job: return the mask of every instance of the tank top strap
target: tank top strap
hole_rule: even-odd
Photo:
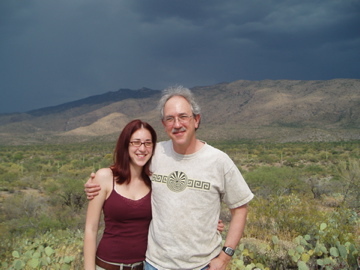
[[[116,190],[116,180],[113,172],[112,170],[113,178],[113,190]],[[110,167],[110,169],[111,169],[111,168]]]
[[[116,190],[116,181],[114,176],[113,178],[113,190],[117,191]]]

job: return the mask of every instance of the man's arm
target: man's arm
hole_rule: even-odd
[[[87,198],[88,200],[92,200],[94,197],[98,195],[101,189],[100,185],[94,180],[95,176],[95,173],[91,173],[90,177],[86,183],[84,185],[85,189],[83,190],[86,192]]]
[[[247,204],[244,205],[234,209],[230,209],[232,217],[229,228],[226,238],[224,246],[229,247],[235,250],[243,234],[245,227],[248,209],[247,211]],[[217,269],[218,270],[225,270],[228,263],[230,262],[231,258],[230,256],[221,251],[218,257],[214,258],[210,263],[210,267],[209,270]]]

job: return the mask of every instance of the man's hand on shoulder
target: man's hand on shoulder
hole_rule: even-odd
[[[94,177],[95,179],[95,173],[91,173],[90,177],[86,183],[84,185],[85,189],[83,190],[86,192],[87,198],[88,200],[92,200],[93,198],[99,194],[100,189],[101,189],[99,184],[95,182]]]

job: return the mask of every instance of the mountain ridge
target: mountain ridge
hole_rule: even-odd
[[[241,80],[206,86],[198,86],[191,88],[202,110],[202,123],[198,132],[199,138],[206,140],[229,140],[250,139],[270,141],[291,141],[356,140],[360,139],[360,80],[354,79],[335,79],[326,81],[280,80],[273,80],[253,81]],[[166,139],[156,108],[161,92],[147,88],[143,88],[138,90],[122,89],[51,107],[34,110],[26,113],[18,114],[0,115],[0,144],[62,143],[95,140],[93,139],[114,140],[124,125],[132,119],[139,118],[149,122],[158,132],[160,139]]]

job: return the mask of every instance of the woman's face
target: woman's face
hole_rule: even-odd
[[[135,166],[142,167],[146,164],[151,157],[153,153],[153,145],[151,133],[146,129],[144,128],[140,128],[142,129],[139,129],[133,133],[130,139],[129,151],[129,155],[131,160],[131,164]]]

